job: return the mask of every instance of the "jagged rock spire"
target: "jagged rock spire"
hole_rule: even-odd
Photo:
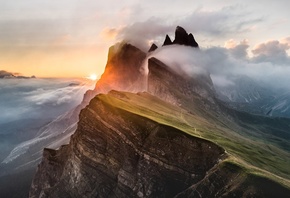
[[[167,34],[166,37],[164,41],[163,46],[169,45],[173,44],[169,36]]]
[[[177,44],[189,46],[194,47],[198,47],[198,43],[195,40],[192,34],[188,34],[185,29],[179,26],[176,27],[175,36],[175,41],[174,39],[173,44]]]
[[[175,38],[173,42],[172,41],[168,35],[168,33],[166,36],[164,42],[162,46],[165,46],[175,44],[189,46],[196,48],[199,48],[199,46],[194,37],[192,33],[190,33],[188,34],[185,29],[180,26],[177,26],[175,32]],[[148,52],[150,52],[155,51],[158,47],[157,45],[153,43],[150,48]]]
[[[155,51],[158,47],[155,43],[153,43],[148,51],[149,52]]]
[[[198,49],[199,46],[197,42],[195,41],[194,36],[190,33],[188,36],[188,45],[193,47],[197,47]]]
[[[162,46],[164,46],[168,45],[177,44],[182,45],[189,46],[197,48],[199,47],[198,43],[195,41],[194,37],[191,32],[188,34],[185,29],[179,26],[177,26],[175,32],[175,38],[173,42],[171,40],[169,36],[167,34]]]

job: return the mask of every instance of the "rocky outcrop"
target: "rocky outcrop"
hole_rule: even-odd
[[[148,70],[149,68],[147,89],[149,93],[158,97],[165,101],[173,104],[178,105],[182,104],[182,100],[190,100],[195,97],[200,97],[200,100],[205,100],[211,102],[209,103],[214,103],[214,89],[212,81],[209,74],[200,74],[193,76],[189,76],[185,73],[183,74],[179,74],[156,58],[150,58],[148,61]]]
[[[158,47],[155,43],[153,43],[148,51],[148,52],[152,52],[156,50]]]
[[[176,27],[175,36],[175,41],[174,39],[173,44],[177,44],[189,46],[193,47],[197,47],[197,48],[199,47],[197,42],[195,40],[192,34],[190,33],[189,35],[185,30],[185,29],[179,26]]]
[[[169,36],[167,34],[166,37],[164,41],[163,46],[169,45],[173,44]]]
[[[122,91],[126,91],[135,92],[142,91],[143,89],[142,81],[144,77],[142,71],[142,64],[146,57],[146,53],[145,53],[139,49],[132,45],[127,43],[120,43],[110,47],[108,55],[108,59],[105,70],[100,79],[97,83],[94,92],[95,93],[93,97],[98,93],[106,93],[113,89]]]
[[[175,38],[173,42],[171,40],[169,36],[167,35],[166,35],[164,42],[162,46],[165,46],[175,44],[189,46],[197,48],[199,47],[198,43],[195,41],[194,36],[190,33],[188,34],[185,30],[185,29],[179,26],[177,26],[175,32]]]
[[[141,70],[145,54],[130,44],[121,44],[110,49],[106,70],[97,84],[95,90],[86,93],[84,101],[90,103],[80,113],[77,129],[71,138],[69,145],[61,147],[59,150],[45,149],[42,162],[39,166],[30,190],[30,197],[102,197],[218,197],[260,197],[272,195],[267,189],[271,186],[278,191],[277,196],[283,197],[290,193],[288,189],[279,184],[264,178],[253,175],[238,165],[227,163],[225,150],[214,143],[218,138],[220,146],[230,139],[219,139],[231,133],[235,123],[230,124],[229,112],[221,113],[216,100],[212,81],[208,73],[201,73],[191,76],[174,70],[155,58],[150,58],[148,64],[149,73],[146,86],[149,93],[130,94],[123,92],[111,91],[108,95],[101,94],[94,96],[99,91],[105,93],[114,88],[121,90],[133,91],[140,90],[140,82],[144,76]],[[190,127],[190,121],[205,123],[211,123],[212,129],[206,125],[203,130],[222,134],[216,138],[213,133],[203,137],[210,138],[213,134],[213,142],[201,138],[191,136],[173,127],[173,120],[177,117],[184,122],[177,122],[176,126],[183,130],[182,126]],[[185,30],[178,27],[176,34],[175,44],[190,45],[198,45],[191,34],[187,34]],[[165,117],[179,110],[194,116],[196,120],[186,119],[182,113],[166,121]],[[239,126],[238,131],[244,129]]]
[[[90,90],[85,93],[83,100],[79,105],[70,111],[60,116],[40,129],[35,137],[30,139],[14,148],[12,152],[20,150],[23,151],[20,155],[15,156],[14,160],[5,164],[0,164],[0,175],[5,174],[9,174],[22,171],[29,169],[35,170],[41,159],[42,152],[44,147],[55,149],[59,148],[61,145],[69,143],[70,137],[75,131],[76,129],[80,111],[89,103],[89,101],[99,93],[106,93],[113,89],[117,90],[121,90],[135,92],[144,90],[143,80],[144,77],[141,70],[143,61],[145,60],[146,54],[139,49],[127,43],[118,43],[110,48],[108,56],[108,59],[105,71],[101,78],[97,83],[94,90]]]
[[[197,42],[195,41],[194,36],[190,33],[188,36],[187,45],[190,46],[198,48],[199,46]]]
[[[205,177],[207,171],[214,167],[224,155],[224,150],[211,142],[188,135],[181,131],[133,113],[118,106],[116,98],[122,97],[122,93],[114,93],[107,95],[99,95],[93,99],[87,107],[81,112],[77,130],[71,139],[70,144],[57,151],[45,150],[42,162],[39,166],[30,193],[30,197],[172,197],[185,190]]]

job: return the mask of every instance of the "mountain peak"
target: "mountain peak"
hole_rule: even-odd
[[[190,33],[188,36],[188,45],[194,47],[198,48],[199,46],[197,42],[195,41],[194,36]]]
[[[173,44],[169,36],[167,34],[166,37],[164,41],[163,46],[169,45]]]
[[[155,51],[158,47],[155,43],[153,43],[148,51],[149,52]]]
[[[188,34],[185,29],[179,26],[177,26],[175,32],[175,41],[174,39],[173,44],[177,44],[189,46],[194,47],[198,47],[198,43],[195,40],[192,34]]]
[[[166,36],[162,46],[166,46],[174,44],[183,45],[192,47],[197,48],[199,48],[199,46],[194,37],[192,33],[190,33],[188,34],[184,28],[180,26],[177,26],[175,32],[175,38],[173,42],[172,41],[168,35],[167,33]],[[153,43],[148,52],[151,52],[157,49],[158,47],[154,44]]]
[[[141,70],[142,64],[146,57],[146,53],[145,53],[136,47],[130,44],[126,43],[121,43],[110,47],[109,52],[108,59],[105,70],[100,79],[97,83],[95,89],[102,89],[101,92],[105,93],[113,89],[130,91],[134,92],[135,89],[137,89],[135,82],[139,81],[142,77],[142,73]]]

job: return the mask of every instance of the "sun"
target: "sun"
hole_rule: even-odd
[[[91,80],[93,81],[96,81],[98,78],[99,77],[95,74],[91,74],[86,78]]]

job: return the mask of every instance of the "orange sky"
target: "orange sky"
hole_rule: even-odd
[[[16,72],[26,76],[30,76],[34,75],[38,77],[85,77],[91,74],[97,74],[98,76],[102,74],[106,63],[107,51],[104,49],[96,47],[73,47],[75,48],[65,49],[35,50],[20,49],[10,52],[5,51],[0,61],[0,69],[5,70],[11,72]]]

